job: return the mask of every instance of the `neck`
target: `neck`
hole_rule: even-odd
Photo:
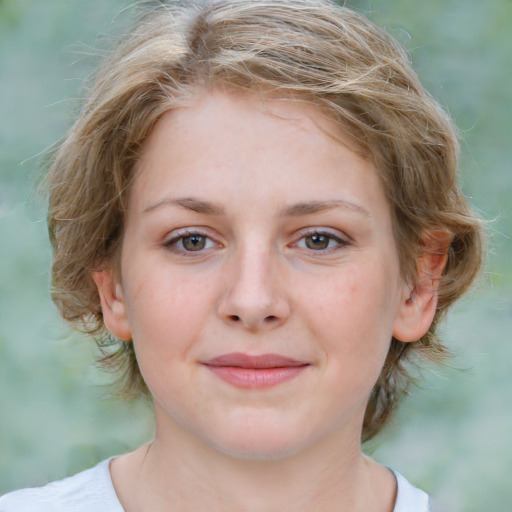
[[[176,437],[159,436],[158,430],[152,443],[128,455],[124,465],[126,472],[121,476],[123,461],[118,466],[118,480],[130,484],[125,486],[114,483],[126,512],[137,512],[141,510],[151,510],[155,512],[208,510],[212,512],[238,512],[242,510],[249,512],[275,512],[285,510],[305,512],[324,510],[359,510],[381,512],[392,512],[396,492],[394,478],[391,473],[361,454],[359,439],[325,439],[310,449],[285,457],[269,460],[242,459],[225,454],[192,438],[194,442],[190,443]]]

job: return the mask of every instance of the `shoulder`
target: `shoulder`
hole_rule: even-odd
[[[393,471],[397,481],[397,497],[395,507],[393,512],[429,512],[430,510],[428,495],[423,491],[415,487],[411,484],[401,475],[397,472]]]
[[[92,468],[65,479],[50,483],[42,487],[22,489],[5,495],[0,498],[0,512],[53,512],[61,510],[68,512],[87,512],[100,509],[105,512],[123,512],[112,484],[109,469],[110,458]]]

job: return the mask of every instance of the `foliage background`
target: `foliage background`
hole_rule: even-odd
[[[432,494],[439,509],[453,512],[504,511],[512,508],[512,405],[509,398],[512,387],[512,178],[511,159],[512,127],[512,3],[508,0],[425,0],[352,0],[346,4],[365,13],[406,45],[425,84],[455,118],[463,134],[462,180],[465,191],[490,225],[490,252],[485,277],[476,291],[456,306],[442,334],[457,355],[447,367],[424,370],[420,388],[413,390],[393,425],[368,448],[379,461],[396,469]],[[34,190],[40,174],[37,155],[63,135],[78,105],[82,81],[94,67],[91,47],[104,46],[96,34],[113,33],[115,14],[131,2],[126,0],[0,0],[0,493],[24,486],[35,485],[81,470],[110,455],[125,451],[151,438],[151,407],[142,401],[123,405],[108,397],[105,378],[94,369],[94,344],[69,330],[58,317],[48,297],[50,251],[44,219],[44,205],[38,204]],[[129,18],[128,12],[118,18]]]

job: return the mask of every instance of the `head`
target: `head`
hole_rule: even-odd
[[[142,150],[158,120],[166,113],[193,103],[200,94],[215,89],[276,99],[293,99],[311,104],[336,126],[357,152],[374,165],[389,205],[402,278],[411,286],[411,301],[425,279],[424,255],[439,255],[443,272],[433,277],[438,302],[431,326],[417,341],[392,339],[386,361],[368,402],[363,428],[363,441],[372,437],[384,425],[409,382],[407,363],[417,357],[438,361],[446,355],[446,350],[436,336],[436,326],[451,304],[469,287],[481,265],[482,232],[456,183],[458,146],[456,131],[449,117],[424,89],[412,69],[407,54],[390,36],[357,13],[322,0],[286,0],[260,1],[235,1],[193,2],[181,5],[160,5],[146,12],[100,68],[82,113],[55,153],[48,179],[50,197],[49,230],[54,249],[53,272],[53,297],[64,318],[102,340],[109,339],[93,274],[105,265],[118,269],[129,196]],[[135,394],[146,392],[130,342],[120,342],[118,351],[103,360],[123,372],[125,390]]]

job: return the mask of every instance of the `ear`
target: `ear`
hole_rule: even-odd
[[[428,330],[434,318],[437,309],[439,281],[443,273],[447,260],[447,253],[453,238],[451,234],[445,231],[428,232],[421,241],[421,253],[417,261],[416,277],[412,286],[405,284],[400,306],[395,322],[393,333],[393,337],[403,342],[411,342],[419,340]]]
[[[128,321],[126,306],[123,298],[122,287],[111,268],[104,268],[104,269],[92,272],[91,276],[97,288],[100,298],[104,322],[106,327],[113,335],[122,340],[127,341],[131,340],[132,336]]]

